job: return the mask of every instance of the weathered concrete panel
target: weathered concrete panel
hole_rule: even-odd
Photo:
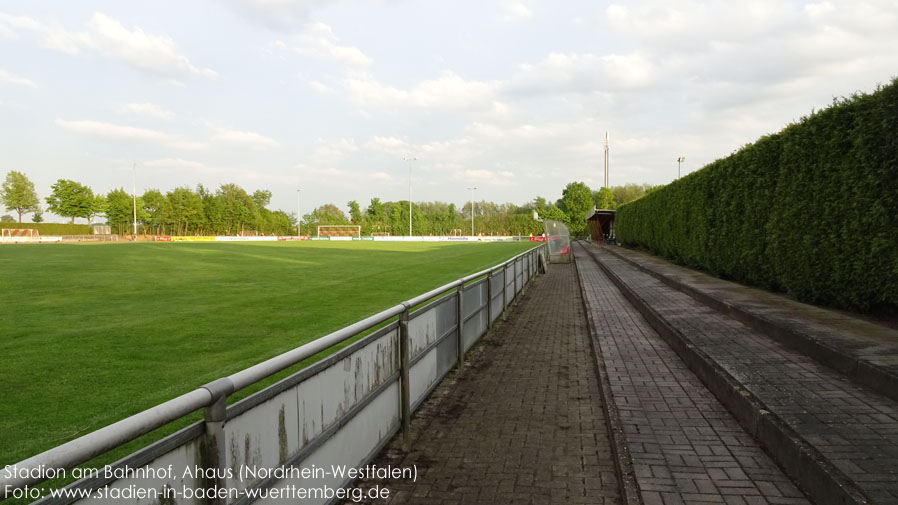
[[[227,448],[227,461],[237,469],[241,464],[254,465],[261,468],[274,468],[293,456],[310,441],[336,422],[348,411],[394,374],[398,368],[398,330],[393,330],[268,401],[228,421],[225,427]],[[255,485],[255,480],[239,484],[243,486]]]
[[[487,289],[486,280],[484,279],[468,286],[465,288],[463,314],[465,318],[470,316],[485,305],[487,297]]]
[[[397,382],[385,390],[298,466],[309,470],[322,469],[325,474],[306,479],[300,478],[286,478],[277,482],[273,488],[287,494],[278,498],[261,499],[255,502],[262,504],[323,504],[329,501],[326,497],[310,498],[299,500],[289,494],[298,490],[329,489],[333,490],[341,487],[346,479],[334,474],[333,470],[362,466],[366,459],[381,443],[386,441],[399,425],[399,388]]]
[[[185,474],[187,469],[194,475],[196,466],[201,465],[201,439],[195,439],[162,455],[147,465],[131,469],[140,472],[147,468],[152,468],[157,475],[162,474],[166,478],[144,478],[128,477],[115,480],[107,486],[110,493],[145,490],[149,493],[157,493],[150,499],[124,499],[119,495],[107,494],[102,497],[93,497],[72,502],[79,504],[109,504],[130,503],[138,505],[150,505],[173,504],[182,505],[203,504],[202,500],[182,498],[185,490],[192,495],[191,491],[202,488],[200,481]],[[171,465],[171,471],[167,468]]]

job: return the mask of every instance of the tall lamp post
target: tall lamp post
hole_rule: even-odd
[[[301,235],[301,223],[300,200],[300,189],[297,189],[297,237],[299,238]]]
[[[136,242],[137,240],[137,232],[136,209],[136,163],[133,163],[132,166],[133,171],[132,178],[132,190],[133,212],[133,241]]]
[[[469,187],[471,188],[466,188],[471,191],[471,236],[474,236],[474,191],[478,188],[474,187]]]
[[[681,156],[677,158],[678,166],[678,175],[677,177],[679,180],[680,176],[680,171],[681,163],[685,161],[685,157]]]
[[[412,210],[411,187],[411,172],[412,162],[418,159],[414,157],[406,157],[402,159],[408,162],[409,176],[409,237],[413,236],[412,235]]]

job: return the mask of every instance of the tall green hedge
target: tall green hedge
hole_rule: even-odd
[[[803,301],[865,311],[898,311],[898,79],[870,94],[859,94],[840,101],[746,147],[619,209],[615,224],[617,237],[622,243],[641,247],[692,267],[708,270],[717,275],[769,289],[786,292]]]
[[[91,234],[90,226],[86,225],[72,224],[44,223],[24,223],[10,222],[8,223],[0,223],[0,228],[10,228],[17,229],[26,228],[37,229],[39,234],[44,236],[79,235],[87,235]]]

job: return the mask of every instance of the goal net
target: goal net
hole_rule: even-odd
[[[29,242],[33,241],[35,242],[39,241],[39,233],[37,229],[25,229],[3,228],[0,232],[0,241],[5,242]]]
[[[359,225],[322,225],[317,227],[317,233],[318,237],[337,237],[335,238],[345,237],[349,238],[354,237],[360,238],[361,237]]]

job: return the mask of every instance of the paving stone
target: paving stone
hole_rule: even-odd
[[[792,496],[803,496],[763,450],[746,434],[738,423],[650,326],[581,248],[577,248],[577,264],[587,307],[595,324],[594,333],[609,375],[615,403],[620,411],[631,457],[644,503],[769,503],[784,496],[783,488]],[[752,474],[764,474],[763,485],[756,485]],[[795,503],[808,503],[805,499]]]
[[[432,503],[525,504],[618,504],[620,497],[589,334],[574,265],[551,265],[547,275],[536,277],[503,323],[469,351],[464,369],[452,372],[422,405],[412,420],[412,451],[404,454],[397,439],[375,460],[373,464],[400,466],[419,465],[419,481],[358,482],[359,487],[378,485],[391,490],[390,504]]]
[[[846,376],[744,324],[703,304],[617,257],[608,253],[600,253],[602,262],[671,326],[691,345],[698,349],[759,401],[762,407],[784,422],[793,433],[814,447],[823,458],[839,470],[875,503],[898,503],[898,429],[898,402],[851,381]],[[794,321],[800,319],[798,314],[788,317]],[[748,476],[754,475],[744,467]]]

